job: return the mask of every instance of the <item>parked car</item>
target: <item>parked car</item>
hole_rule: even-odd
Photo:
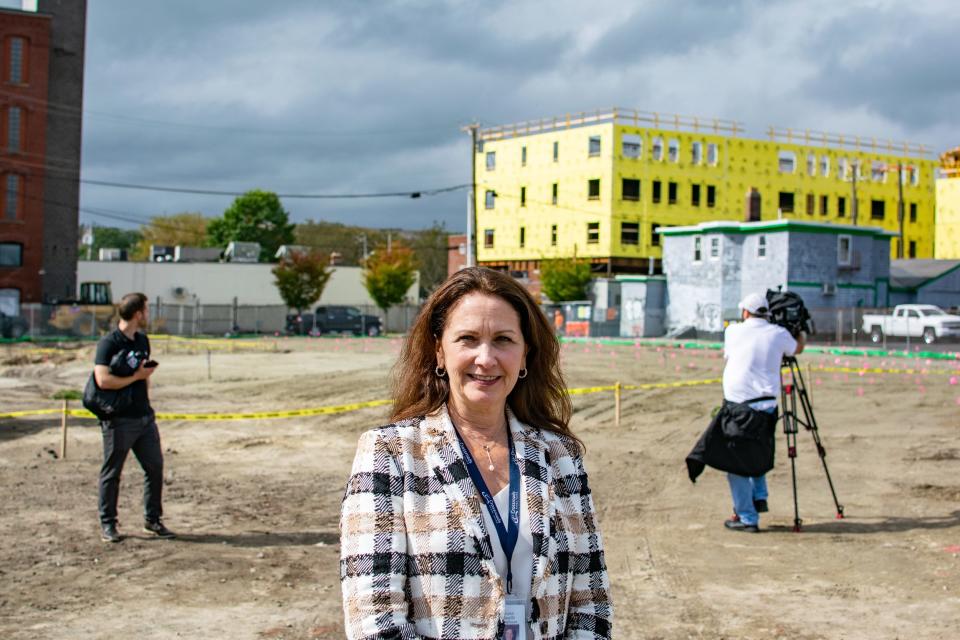
[[[873,343],[882,342],[884,335],[896,337],[911,337],[922,338],[927,345],[939,340],[950,337],[960,337],[960,315],[952,315],[933,305],[905,304],[896,306],[892,315],[881,315],[867,314],[863,316],[862,324],[864,332],[868,332]]]
[[[336,305],[325,305],[316,307],[314,314],[294,314],[286,316],[286,333],[297,335],[321,335],[325,333],[350,333],[356,335],[379,336],[382,332],[381,320],[376,316],[362,313],[356,307]]]
[[[0,311],[0,334],[3,338],[18,339],[25,335],[29,332],[29,324],[24,318],[17,316],[10,316]]]

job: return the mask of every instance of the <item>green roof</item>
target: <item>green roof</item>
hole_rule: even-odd
[[[671,235],[676,236],[709,234],[713,233],[728,234],[746,234],[784,232],[871,236],[878,237],[896,237],[897,233],[877,227],[860,226],[781,219],[777,220],[754,222],[719,221],[706,222],[691,226],[657,227],[660,235]]]

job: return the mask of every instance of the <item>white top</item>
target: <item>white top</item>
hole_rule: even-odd
[[[519,535],[512,558],[513,592],[506,598],[522,600],[525,604],[527,621],[530,617],[530,597],[531,593],[534,553],[528,506],[521,476]],[[507,560],[495,528],[494,522],[484,504],[482,511],[485,526],[491,538],[496,568],[503,581],[504,588],[506,592]],[[509,484],[493,497],[502,519],[506,522],[509,509]],[[526,638],[532,638],[532,629],[528,628]]]
[[[725,399],[732,402],[743,402],[764,396],[778,397],[780,390],[781,378],[780,371],[783,356],[793,356],[797,348],[797,342],[786,329],[760,318],[751,317],[740,323],[731,324],[726,328],[724,339],[724,356],[726,363],[723,374],[723,391]],[[767,405],[776,406],[776,400],[773,401]]]

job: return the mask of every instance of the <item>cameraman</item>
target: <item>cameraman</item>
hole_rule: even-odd
[[[726,401],[747,404],[752,410],[771,413],[775,424],[777,412],[777,398],[780,392],[781,378],[781,364],[784,357],[797,355],[804,350],[806,336],[802,331],[794,338],[786,329],[768,321],[768,301],[758,293],[750,293],[738,304],[743,322],[728,325],[724,338],[723,394]],[[735,515],[724,523],[725,527],[734,531],[759,532],[759,512],[766,512],[768,495],[765,476],[748,477],[727,473],[732,495]]]
[[[119,542],[121,538],[117,529],[117,507],[121,473],[128,453],[132,449],[144,472],[144,532],[160,538],[172,538],[176,536],[161,522],[162,509],[163,459],[160,437],[148,393],[148,380],[155,370],[156,363],[150,360],[150,343],[144,331],[148,323],[147,297],[141,293],[130,293],[123,297],[118,308],[120,319],[118,328],[103,337],[97,345],[94,373],[97,386],[102,389],[117,390],[130,386],[132,399],[129,407],[113,418],[101,421],[104,459],[99,478],[99,514],[101,526],[101,539],[106,542]],[[116,355],[120,353],[134,371],[132,375],[121,377],[111,371],[111,363]]]

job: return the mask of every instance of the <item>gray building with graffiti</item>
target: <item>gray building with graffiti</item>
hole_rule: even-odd
[[[716,336],[722,333],[725,321],[739,319],[738,301],[749,292],[761,293],[779,287],[799,293],[814,316],[819,331],[831,331],[839,309],[886,306],[889,296],[890,240],[895,234],[880,228],[789,220],[759,222],[716,221],[681,227],[659,228],[663,243],[663,270],[666,277],[666,328],[669,333],[692,331],[701,336]]]

